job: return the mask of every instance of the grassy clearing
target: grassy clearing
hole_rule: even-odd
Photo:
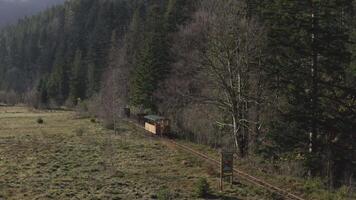
[[[162,197],[168,197],[174,199],[196,199],[194,195],[196,182],[202,177],[206,178],[210,185],[212,199],[273,199],[273,195],[263,190],[238,182],[233,188],[229,188],[223,193],[217,192],[218,175],[217,168],[179,150],[172,146],[168,146],[154,139],[142,137],[143,131],[135,126],[124,123],[120,124],[120,134],[116,135],[105,129],[99,124],[90,122],[90,119],[77,119],[74,113],[66,111],[47,112],[32,110],[22,107],[0,107],[0,199],[154,199]],[[37,123],[37,118],[43,118],[44,124]]]

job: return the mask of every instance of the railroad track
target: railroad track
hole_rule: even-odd
[[[255,177],[235,168],[233,170],[238,176],[255,185],[257,185],[270,191],[276,193],[281,196],[291,200],[306,200],[298,196],[280,188]],[[217,165],[220,166],[220,161],[214,159],[207,155],[197,151],[185,145],[180,144],[173,140],[169,139],[163,139],[178,147],[201,158]]]
[[[289,192],[281,188],[251,175],[235,168],[233,170],[236,175],[245,180],[253,184],[263,188],[277,194],[286,199],[293,200],[307,200],[299,196]],[[180,144],[175,141],[171,139],[165,138],[161,138],[159,139],[169,143],[170,143],[183,150],[187,152],[195,155],[207,161],[216,165],[220,166],[220,161],[213,158],[196,150],[192,149],[192,148],[182,144]],[[143,127],[132,121],[126,121],[128,122],[135,125],[135,126],[141,128],[139,129],[144,129]],[[146,137],[155,138],[159,138],[152,135],[150,132],[149,135],[145,135]]]

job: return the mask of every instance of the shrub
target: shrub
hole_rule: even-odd
[[[78,136],[82,136],[84,133],[84,128],[77,128],[75,131],[76,135]]]
[[[44,122],[44,120],[42,118],[38,118],[37,121],[38,124],[43,124]]]
[[[78,117],[81,118],[89,118],[90,116],[90,112],[89,114],[88,109],[87,102],[83,101],[82,102],[79,98],[78,100],[78,103],[75,108],[75,110],[77,114]]]
[[[206,179],[207,178],[200,178],[197,182],[195,186],[195,188],[194,193],[196,197],[201,198],[205,197],[209,194],[210,188],[209,184]]]
[[[310,194],[314,193],[315,191],[319,191],[323,188],[323,184],[321,180],[319,179],[314,178],[314,179],[307,180],[303,186],[303,189],[305,193]]]
[[[347,199],[347,197],[350,192],[351,188],[350,188],[346,186],[343,186],[337,190],[334,200],[335,199],[339,200],[343,199]],[[350,199],[352,198],[350,195]]]
[[[160,200],[172,200],[174,199],[174,195],[171,192],[167,187],[161,187],[157,193],[157,199]]]
[[[31,90],[27,91],[24,95],[23,99],[25,104],[29,106],[34,108],[38,108],[39,106],[40,101],[39,103],[39,101],[38,94],[36,90]]]
[[[216,166],[209,164],[211,165],[207,165],[206,169],[205,167],[206,171],[206,172],[209,176],[214,177],[219,177],[220,175],[219,171],[217,170]]]
[[[91,118],[90,120],[92,123],[96,123],[96,119],[95,118]]]
[[[103,122],[103,126],[107,129],[112,130],[114,130],[114,123],[111,121],[104,120]]]
[[[69,98],[64,102],[64,106],[67,108],[74,108],[75,106],[73,100],[70,98]]]

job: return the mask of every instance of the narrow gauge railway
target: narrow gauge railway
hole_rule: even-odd
[[[277,194],[285,199],[294,200],[307,200],[286,190],[274,185],[269,183],[249,174],[235,168],[233,170],[236,175],[240,178],[254,185],[258,186],[276,194]],[[159,137],[159,135],[155,134],[153,134],[143,126],[140,120],[139,121],[138,119],[139,123],[137,123],[131,120],[125,120],[128,122],[132,124],[141,129],[144,129],[148,134],[143,135],[146,137],[154,138],[171,144],[184,151],[188,153],[190,153],[196,156],[217,166],[220,166],[221,162],[217,159],[213,158],[210,156],[195,150],[190,147],[189,146],[177,143],[176,141],[167,137]]]

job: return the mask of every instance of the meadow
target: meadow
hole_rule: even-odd
[[[0,199],[154,199],[198,199],[195,195],[196,182],[203,177],[207,179],[211,189],[209,199],[270,199],[272,195],[268,192],[250,185],[237,182],[233,187],[229,187],[222,193],[218,191],[218,168],[159,140],[144,136],[145,132],[141,129],[131,124],[123,122],[119,124],[118,134],[106,129],[99,123],[87,118],[80,118],[72,111],[43,111],[35,110],[24,107],[0,107]],[[43,123],[38,123],[39,119],[43,119]]]

